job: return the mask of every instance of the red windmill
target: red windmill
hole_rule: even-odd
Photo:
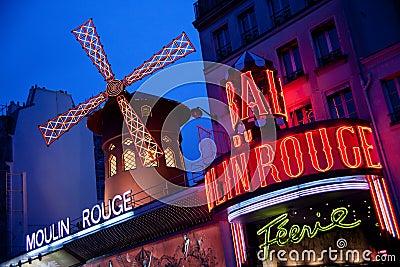
[[[154,139],[129,103],[124,95],[125,87],[162,68],[195,51],[194,47],[184,32],[177,37],[141,65],[126,76],[122,81],[115,78],[101,43],[92,19],[90,19],[72,31],[77,39],[107,83],[106,90],[60,115],[38,126],[48,147],[55,141],[86,116],[96,109],[100,105],[109,98],[116,98],[123,117],[139,156],[143,165],[147,166],[163,154],[162,150]]]

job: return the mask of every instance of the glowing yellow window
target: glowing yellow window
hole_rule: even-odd
[[[171,167],[176,167],[176,164],[175,155],[172,149],[170,148],[165,149],[165,154],[166,166]]]
[[[135,155],[135,153],[131,150],[127,149],[123,154],[124,170],[127,171],[132,170],[136,168]]]
[[[116,162],[117,164],[116,156],[114,155],[110,155],[109,162],[109,177],[110,177],[114,176],[117,172]]]
[[[132,144],[133,143],[132,139],[128,138],[126,138],[123,142],[123,144],[128,146]]]
[[[158,167],[158,161],[156,158],[154,161],[154,157],[152,157],[148,154],[147,153],[144,159],[144,166],[149,167]]]
[[[110,144],[109,149],[109,151],[112,151],[115,147],[115,145],[114,144]]]

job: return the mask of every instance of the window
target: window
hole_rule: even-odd
[[[290,117],[292,121],[292,125],[295,126],[314,122],[315,120],[313,112],[312,105],[310,104],[308,105],[307,105],[298,109],[297,109],[290,113]]]
[[[255,13],[253,8],[250,8],[245,12],[238,16],[239,26],[240,31],[242,40],[244,45],[249,43],[257,38],[258,38],[258,30],[256,20]]]
[[[123,156],[124,167],[124,171],[127,171],[136,169],[135,153],[132,150],[128,149],[124,151]]]
[[[290,9],[289,0],[271,0],[270,4],[273,13],[272,15],[272,19],[273,21],[275,26],[277,26],[285,22],[291,17],[291,13]]]
[[[328,97],[328,102],[331,115],[332,119],[341,118],[358,118],[357,113],[351,90],[352,89],[348,88],[344,90],[334,94]]]
[[[400,87],[400,76],[396,77],[396,78],[388,80],[382,82],[386,101],[388,107],[389,113],[390,118],[392,123],[399,122],[400,120],[400,102],[399,93],[398,91]]]
[[[217,57],[218,61],[224,58],[229,55],[232,51],[231,43],[230,42],[228,28],[226,24],[225,26],[224,26],[213,33],[213,39]]]
[[[283,79],[285,84],[294,80],[304,75],[304,73],[301,59],[299,49],[297,42],[293,42],[293,43],[286,45],[281,48],[278,49],[278,53],[283,71],[284,75]]]
[[[318,62],[318,66],[321,67],[326,65],[339,59],[343,57],[335,25],[333,21],[325,24],[313,31],[312,34]]]
[[[116,161],[116,156],[111,154],[109,160],[109,177],[110,177],[114,176],[117,172]]]
[[[115,147],[115,145],[114,144],[110,144],[109,147],[109,151],[112,151]]]
[[[166,166],[169,167],[176,167],[176,164],[175,155],[172,149],[170,148],[166,148],[164,152],[165,154]]]

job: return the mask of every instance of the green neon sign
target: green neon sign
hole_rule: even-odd
[[[348,229],[355,228],[361,224],[361,220],[358,220],[352,223],[345,223],[343,222],[348,214],[348,209],[344,207],[341,207],[333,210],[330,217],[331,221],[327,226],[322,226],[320,222],[316,220],[314,227],[307,225],[300,226],[296,224],[292,225],[288,231],[285,226],[289,221],[288,217],[288,213],[283,214],[279,216],[257,231],[257,235],[265,235],[264,243],[260,245],[260,249],[264,249],[264,257],[268,258],[268,254],[270,246],[276,244],[279,246],[284,246],[290,243],[298,243],[302,241],[306,236],[309,238],[313,238],[320,232],[324,232],[329,231],[335,228],[339,228]],[[271,231],[275,226],[277,230],[275,237],[271,236]],[[317,217],[320,218],[320,213],[317,213]]]

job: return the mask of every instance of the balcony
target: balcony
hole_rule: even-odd
[[[278,26],[282,24],[288,20],[289,20],[292,15],[290,9],[290,5],[286,6],[282,9],[273,13],[272,18],[273,21],[275,26]]]
[[[286,84],[291,82],[303,76],[304,76],[304,71],[303,69],[299,69],[295,71],[286,75],[287,76],[283,76],[283,83]]]
[[[310,7],[320,2],[322,0],[306,0],[306,6],[309,7]]]
[[[243,41],[244,46],[245,45],[252,42],[253,41],[259,37],[259,34],[257,26],[252,28],[251,28],[241,34],[241,37]]]
[[[400,109],[397,110],[396,110],[393,112],[388,114],[391,120],[391,121],[390,125],[394,125],[400,123]]]
[[[329,53],[318,58],[318,67],[323,67],[337,61],[342,59],[346,59],[346,55],[343,54],[341,50],[342,49],[337,49],[335,50],[334,50]]]
[[[211,11],[212,11],[217,8],[219,8],[225,5],[226,3],[233,2],[233,0],[200,0],[194,3],[195,18],[196,20],[203,17]]]
[[[223,59],[227,57],[227,56],[231,54],[232,50],[231,44],[229,43],[228,43],[223,46],[221,46],[218,48],[216,50],[217,59],[218,61]]]

